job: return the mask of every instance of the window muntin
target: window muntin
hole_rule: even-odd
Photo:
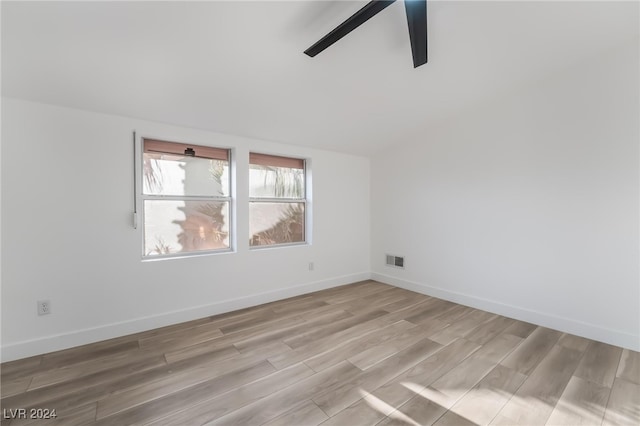
[[[231,209],[230,187],[229,150],[170,142],[143,139],[143,171],[142,200],[144,232],[143,253],[145,257],[180,255],[191,253],[230,249]]]
[[[293,158],[250,153],[249,180],[250,207],[249,212],[250,243],[251,247],[302,243],[306,242],[306,217],[307,213],[305,160]]]

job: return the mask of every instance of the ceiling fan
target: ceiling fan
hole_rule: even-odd
[[[427,63],[427,7],[426,0],[404,0],[413,59],[414,68]],[[306,50],[303,52],[312,58],[329,47],[390,5],[396,1],[394,0],[386,1],[374,0],[368,3],[358,11]]]

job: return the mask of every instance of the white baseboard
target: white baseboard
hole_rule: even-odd
[[[370,279],[372,275],[368,272],[362,272],[299,285],[223,301],[172,312],[89,328],[83,329],[61,334],[7,344],[2,346],[0,359],[4,362],[87,344],[179,323],[249,307],[351,283]]]
[[[451,291],[378,273],[362,272],[304,284],[223,301],[212,304],[116,323],[35,339],[12,343],[2,346],[0,359],[4,362],[87,344],[214,315],[330,288],[355,282],[371,279],[387,284],[483,310],[527,322],[637,351],[640,351],[640,336],[538,311],[527,309],[461,293]]]
[[[630,349],[636,351],[640,351],[640,336],[617,330],[609,329],[596,325],[552,314],[528,309],[498,302],[466,294],[451,291],[378,273],[372,271],[371,279],[387,284],[479,309],[511,318],[519,320],[598,341]]]

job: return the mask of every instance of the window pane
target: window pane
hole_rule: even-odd
[[[262,165],[250,164],[250,197],[290,198],[297,198],[301,199],[305,197],[304,176],[304,169],[283,167],[265,166]]]
[[[218,160],[169,154],[151,153],[143,153],[143,193],[149,195],[196,196],[229,196],[229,162],[224,160]]]
[[[229,248],[229,202],[197,201],[145,200],[144,205],[144,254],[150,256]]]
[[[252,202],[250,205],[250,246],[256,246],[292,243],[305,241],[305,203],[274,203]]]

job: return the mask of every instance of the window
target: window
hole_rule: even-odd
[[[250,247],[302,243],[306,242],[306,214],[307,210],[305,160],[270,155],[250,153],[250,208],[249,212],[250,224]]]
[[[230,249],[230,221],[231,216],[230,177],[230,151],[223,149],[147,139],[143,139],[142,198],[143,220],[143,254],[148,257],[165,256]]]

